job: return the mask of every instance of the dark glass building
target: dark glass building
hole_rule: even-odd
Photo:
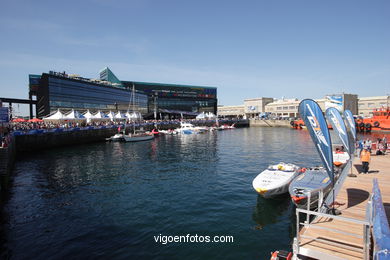
[[[73,109],[80,111],[85,111],[88,109],[92,111],[113,111],[122,110],[120,111],[135,110],[141,112],[142,116],[152,118],[155,111],[158,117],[162,115],[193,117],[203,111],[217,113],[217,88],[213,87],[195,86],[127,81],[120,81],[112,72],[109,68],[104,68],[100,73],[100,80],[83,78],[78,75],[54,72],[44,73],[41,75],[30,75],[30,96],[37,96],[37,116],[40,117],[46,116],[58,109],[68,110]],[[133,87],[135,89],[134,106],[132,100]]]
[[[195,116],[202,112],[211,112],[216,114],[217,108],[217,88],[213,87],[195,86],[173,84],[151,83],[144,82],[122,81],[123,85],[129,88],[134,85],[135,89],[148,95],[149,100],[148,107],[149,112],[154,111],[156,106],[158,113],[174,115]]]

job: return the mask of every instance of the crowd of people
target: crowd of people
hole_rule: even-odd
[[[357,147],[359,151],[359,155],[364,149],[367,149],[371,154],[373,150],[375,150],[377,156],[378,155],[382,155],[386,154],[388,146],[387,139],[386,135],[385,137],[384,135],[383,138],[377,138],[376,142],[372,142],[372,140],[368,138],[365,140],[361,140],[357,142]]]

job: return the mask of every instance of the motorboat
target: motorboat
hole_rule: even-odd
[[[269,166],[267,169],[262,172],[254,179],[252,183],[253,187],[259,194],[265,198],[268,198],[283,194],[288,192],[289,185],[294,178],[298,176],[302,172],[299,166],[293,164],[280,162],[282,163],[274,165]]]
[[[185,134],[193,134],[202,133],[206,132],[206,128],[202,127],[197,127],[190,123],[185,122],[181,122],[180,124],[180,128],[175,129],[178,133]]]
[[[115,141],[113,142],[117,141],[116,142],[120,141],[124,141],[124,134],[120,133],[119,133],[115,134],[115,135],[105,139],[108,141]]]
[[[291,183],[289,187],[289,192],[293,202],[298,208],[307,208],[308,198],[310,195],[310,209],[315,209],[318,205],[319,194],[322,190],[324,197],[331,191],[332,185],[331,179],[330,179],[326,170],[322,167],[315,167],[313,168],[308,168],[305,172],[294,179]]]
[[[344,152],[336,151],[337,152],[333,152],[333,162],[335,166],[339,167],[347,163],[350,158],[348,152]]]
[[[161,134],[168,135],[175,135],[179,133],[175,130],[169,129],[167,130],[159,130],[160,135]]]

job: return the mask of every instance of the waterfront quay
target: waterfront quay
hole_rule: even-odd
[[[377,182],[381,194],[383,206],[386,214],[382,217],[387,218],[388,223],[390,220],[390,177],[389,173],[390,163],[390,154],[371,157],[370,169],[368,174],[360,173],[361,169],[361,163],[358,157],[353,161],[352,173],[357,177],[347,177],[339,193],[336,198],[336,207],[342,214],[338,216],[324,216],[318,215],[310,224],[306,223],[300,224],[304,226],[299,232],[298,239],[299,253],[302,255],[312,257],[316,259],[369,259],[369,255],[372,255],[372,248],[379,250],[376,246],[374,241],[374,247],[370,243],[370,234],[375,232],[386,226],[385,224],[379,225],[376,221],[371,221],[373,217],[370,212],[374,202],[372,201],[374,181]],[[382,237],[382,243],[386,241],[386,237]],[[390,241],[388,236],[386,242]],[[374,222],[372,229],[371,228],[372,222]]]
[[[13,134],[15,138],[16,151],[22,152],[38,150],[62,146],[95,142],[102,141],[118,132],[118,128],[121,128],[121,131],[131,132],[135,129],[149,131],[155,128],[162,130],[174,129],[180,127],[180,120],[175,120],[173,121],[151,121],[139,123],[114,123],[110,125],[63,128],[43,129],[33,129],[26,131],[14,131]],[[221,124],[235,124],[236,127],[244,127],[248,126],[248,120],[234,120],[227,119],[218,121]],[[211,126],[215,124],[215,120],[192,120],[191,123],[197,126]]]

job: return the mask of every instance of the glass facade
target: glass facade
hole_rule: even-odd
[[[47,99],[46,105],[48,105],[50,109],[40,109],[45,115],[58,109],[73,109],[81,111],[84,111],[88,109],[93,111],[100,110],[106,111],[111,110],[135,110],[140,112],[143,114],[147,113],[148,107],[148,99],[147,95],[136,92],[134,100],[134,107],[131,101],[131,92],[129,89],[117,88],[81,80],[77,80],[69,78],[43,74],[43,84],[40,85],[40,88],[48,88],[43,93],[47,94],[41,97],[38,96],[38,101],[40,98]]]
[[[152,83],[127,81],[119,81],[107,67],[100,72],[101,79],[91,79],[83,78],[75,74],[68,75],[64,72],[55,72],[43,73],[41,76],[37,75],[30,75],[30,86],[36,86],[37,106],[37,113],[40,118],[49,114],[58,109],[70,110],[71,109],[79,110],[80,112],[88,110],[94,111],[98,110],[107,111],[122,111],[133,110],[138,111],[147,118],[150,118],[155,112],[162,113],[164,117],[168,114],[179,114],[188,112],[188,115],[196,115],[201,112],[208,112],[217,113],[217,87],[194,86],[173,84]],[[133,104],[132,89],[135,89],[134,106]]]
[[[204,112],[202,111],[217,113],[217,88],[213,87],[194,86],[170,84],[139,82],[132,82],[124,81],[123,84],[129,88],[134,85],[136,89],[145,93],[149,96],[149,111],[153,111],[155,100],[157,109],[161,109],[175,111],[185,111],[197,113]]]

